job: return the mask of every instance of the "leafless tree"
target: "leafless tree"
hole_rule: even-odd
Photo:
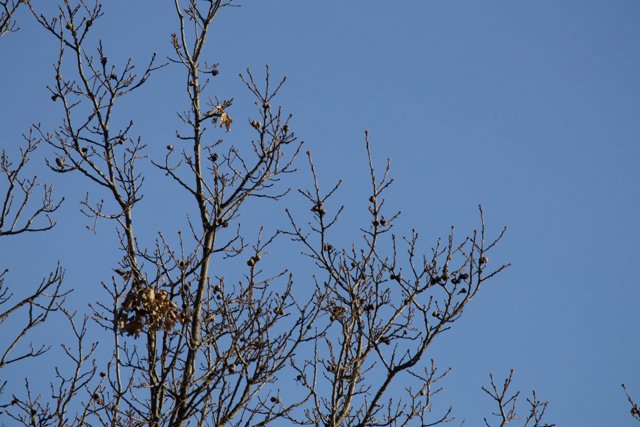
[[[25,144],[19,151],[16,161],[11,161],[9,155],[4,148],[0,154],[0,172],[2,179],[0,186],[0,237],[4,241],[17,238],[17,235],[48,230],[55,226],[55,221],[49,216],[58,209],[62,201],[54,198],[52,188],[46,185],[41,185],[35,177],[25,176],[25,169],[32,155],[41,143],[30,131],[24,138]],[[63,269],[58,265],[35,289],[17,298],[5,283],[9,269],[5,264],[0,275],[0,334],[3,338],[0,347],[0,373],[5,368],[18,362],[39,356],[49,348],[44,345],[30,345],[26,348],[21,345],[31,330],[46,321],[50,314],[58,310],[66,294],[61,289],[64,273]],[[2,395],[7,382],[0,380],[0,395]],[[41,200],[34,201],[40,191]],[[27,287],[22,283],[21,289]]]
[[[368,210],[359,241],[348,247],[338,247],[336,233],[344,207],[333,203],[341,181],[324,191],[310,153],[306,152],[312,187],[298,190],[312,212],[305,217],[286,209],[289,225],[283,229],[262,228],[256,237],[249,239],[238,222],[250,199],[281,201],[290,190],[280,182],[292,172],[303,146],[291,129],[291,116],[275,103],[286,79],[274,80],[267,66],[263,81],[248,69],[240,78],[255,100],[255,111],[246,123],[234,118],[233,100],[216,97],[219,66],[203,57],[208,34],[215,17],[233,2],[174,0],[177,28],[170,39],[174,54],[165,65],[152,57],[139,73],[131,59],[122,65],[110,59],[101,43],[91,47],[87,36],[104,13],[99,2],[63,0],[56,16],[45,16],[28,4],[34,18],[59,42],[51,98],[65,115],[62,123],[50,132],[36,125],[35,134],[54,151],[47,163],[52,171],[81,178],[95,188],[82,204],[82,210],[94,225],[100,220],[111,221],[119,239],[120,259],[111,278],[101,284],[107,296],[91,304],[93,321],[111,336],[110,359],[96,362],[96,344],[86,338],[90,322],[65,309],[75,344],[63,347],[70,365],[57,369],[50,396],[44,398],[27,387],[25,397],[15,397],[7,413],[18,424],[45,426],[224,426],[304,425],[343,426],[374,426],[439,425],[453,420],[452,407],[436,413],[433,402],[448,371],[426,362],[432,343],[455,324],[486,282],[508,267],[508,263],[490,267],[489,254],[504,236],[504,229],[492,238],[486,229],[482,207],[479,229],[459,238],[453,229],[425,255],[420,254],[416,230],[403,238],[393,231],[398,212],[387,210],[385,196],[391,184],[389,161],[380,173],[374,160],[369,135],[364,135],[371,188],[361,199]],[[167,144],[165,156],[151,159],[141,136],[134,134],[133,118],[123,124],[114,119],[122,98],[133,94],[166,65],[183,69],[186,106],[174,144]],[[146,244],[138,238],[139,210],[146,172],[141,163],[152,165],[192,199],[188,228],[174,237],[161,230],[154,241]],[[316,269],[313,275],[299,279],[286,266],[267,274],[266,260],[274,241],[293,239]],[[494,387],[486,390],[499,405],[503,424],[515,420],[515,398]],[[546,405],[533,396],[525,425],[540,425]],[[225,279],[225,266],[239,256],[247,262],[240,280]],[[241,126],[254,133],[248,145],[230,143],[225,136]],[[296,283],[311,280],[315,285],[302,293]],[[286,392],[281,382],[294,378],[293,392]],[[410,384],[397,393],[402,380]]]
[[[543,422],[543,418],[549,402],[539,401],[534,390],[531,396],[525,400],[528,406],[527,411],[522,414],[519,413],[518,402],[520,395],[520,391],[514,392],[510,391],[514,372],[512,369],[509,374],[501,386],[497,385],[492,374],[490,377],[490,387],[482,387],[482,390],[493,399],[498,408],[497,412],[493,412],[492,415],[497,418],[496,425],[502,427],[517,421],[520,421],[523,427],[531,426],[536,427],[554,427],[556,424],[548,424]],[[492,425],[485,417],[484,422],[487,427]]]
[[[314,184],[312,190],[300,191],[311,205],[314,219],[305,230],[290,214],[292,237],[304,246],[321,273],[316,276],[316,287],[325,297],[323,308],[327,316],[326,333],[316,342],[314,359],[295,364],[300,382],[312,397],[313,406],[298,417],[292,416],[290,420],[298,424],[335,426],[406,425],[419,419],[422,425],[447,421],[450,411],[433,421],[431,400],[435,390],[434,386],[447,372],[439,373],[433,364],[425,369],[420,362],[435,339],[450,328],[461,316],[465,307],[477,294],[485,282],[508,266],[504,264],[493,270],[489,269],[488,254],[503,236],[505,229],[494,240],[486,241],[483,212],[480,208],[481,229],[456,242],[453,228],[444,243],[439,241],[427,257],[417,254],[418,233],[414,231],[410,236],[398,240],[391,230],[398,213],[386,213],[384,194],[391,183],[388,162],[381,179],[376,176],[369,140],[366,136],[371,186],[369,197],[369,223],[361,228],[362,242],[349,248],[336,248],[331,242],[331,230],[336,225],[343,206],[332,213],[329,209],[330,198],[339,187],[340,182],[325,194],[321,191],[314,166],[309,156]],[[402,376],[414,377],[417,388],[406,388],[404,398],[389,393],[390,386]]]

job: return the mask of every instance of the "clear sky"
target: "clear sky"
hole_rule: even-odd
[[[312,152],[326,187],[339,178],[346,180],[338,199],[349,202],[345,226],[365,218],[366,200],[358,200],[367,183],[363,133],[368,128],[378,161],[390,157],[396,181],[390,192],[390,202],[403,211],[397,231],[418,230],[428,240],[445,235],[452,223],[466,232],[478,223],[477,204],[484,204],[489,229],[497,233],[504,224],[510,231],[493,257],[514,265],[487,286],[452,330],[432,348],[439,366],[454,368],[441,399],[454,405],[456,418],[477,426],[493,407],[480,389],[491,372],[504,377],[510,368],[516,368],[516,385],[551,402],[547,419],[561,426],[624,426],[634,424],[619,383],[625,382],[640,399],[639,297],[640,228],[640,3],[634,0],[468,0],[350,1],[248,0],[220,13],[206,55],[220,66],[220,96],[235,97],[238,121],[249,114],[249,100],[236,75],[249,67],[259,72],[268,63],[275,75],[289,76],[280,102],[294,115],[294,129]],[[68,198],[58,217],[59,226],[50,233],[0,241],[0,267],[12,267],[8,283],[19,288],[33,284],[59,261],[67,268],[67,286],[77,289],[71,299],[80,311],[100,293],[99,282],[108,279],[114,261],[111,225],[104,224],[95,235],[86,231],[78,208],[88,183],[47,173],[40,158],[31,169]],[[20,32],[0,39],[0,145],[14,151],[20,136],[36,121],[50,128],[60,116],[45,86],[52,83],[56,44],[25,12],[19,15]],[[111,59],[122,62],[132,56],[141,67],[153,51],[166,58],[176,26],[171,2],[139,0],[105,4],[106,16],[96,25]],[[148,85],[126,104],[121,117],[134,117],[136,130],[155,154],[175,139],[176,113],[185,107],[181,71],[170,67],[157,73]],[[185,213],[166,203],[166,181],[151,179],[146,188],[144,231],[152,236],[168,218],[183,222]],[[249,222],[281,224],[283,204],[264,210]],[[49,372],[43,361],[32,372]],[[302,162],[300,178],[306,186],[306,170]],[[15,385],[24,372],[10,373]]]

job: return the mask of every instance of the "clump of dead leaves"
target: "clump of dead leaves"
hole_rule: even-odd
[[[169,331],[173,329],[178,322],[183,323],[183,316],[180,315],[178,306],[171,299],[169,293],[165,290],[158,289],[151,286],[138,286],[133,287],[127,295],[121,306],[118,318],[118,328],[124,333],[130,336],[139,336],[143,331],[154,332],[162,330]]]

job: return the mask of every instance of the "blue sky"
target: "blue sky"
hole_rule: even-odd
[[[294,129],[312,152],[326,188],[339,178],[346,180],[338,199],[349,203],[343,227],[345,243],[357,235],[357,221],[365,219],[366,199],[358,200],[368,182],[362,134],[368,128],[379,164],[389,156],[395,181],[388,201],[402,211],[398,232],[415,228],[429,241],[446,234],[452,223],[465,232],[478,224],[477,205],[483,203],[491,231],[507,225],[510,230],[494,256],[497,262],[511,262],[513,266],[489,285],[472,304],[456,327],[435,345],[433,354],[440,366],[454,368],[441,399],[454,405],[456,416],[475,426],[493,408],[480,390],[490,371],[501,377],[515,367],[517,385],[525,391],[535,388],[541,398],[551,401],[548,420],[559,425],[614,426],[634,425],[619,383],[626,382],[640,399],[638,323],[640,210],[640,3],[633,1],[558,0],[522,1],[336,1],[312,2],[283,0],[266,2],[247,1],[220,14],[211,37],[206,57],[220,64],[219,95],[236,98],[234,108],[239,121],[252,110],[237,75],[249,66],[258,72],[269,63],[273,74],[289,76],[280,103],[294,115]],[[84,230],[78,204],[88,187],[86,181],[51,175],[37,159],[31,169],[67,196],[57,228],[50,233],[0,241],[1,263],[13,267],[9,282],[19,287],[37,280],[54,266],[57,257],[67,268],[67,284],[77,290],[71,299],[80,309],[99,294],[99,282],[109,277],[114,257],[110,225],[101,225],[96,236]],[[1,146],[13,151],[20,136],[35,121],[51,128],[60,116],[44,87],[51,82],[56,43],[24,13],[19,16],[21,31],[0,40]],[[96,28],[114,62],[134,57],[141,67],[153,51],[166,58],[175,24],[171,2],[110,2]],[[158,72],[147,86],[124,105],[123,117],[134,117],[136,129],[155,154],[174,139],[178,111],[185,107],[181,70],[169,67]],[[177,201],[167,206],[162,178],[151,179],[146,190],[144,232],[151,236],[160,228],[178,229],[185,219]],[[246,216],[248,224],[282,223],[282,204]],[[307,184],[303,161],[300,175],[290,185]]]

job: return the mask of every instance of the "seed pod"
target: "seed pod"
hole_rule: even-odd
[[[101,64],[103,67],[106,66],[108,60],[107,57],[101,57]]]
[[[289,126],[285,124],[283,127],[283,130],[285,133],[289,131]]]
[[[256,120],[253,120],[251,123],[251,124],[255,129],[259,129],[261,125],[259,124],[261,123]]]
[[[218,75],[219,73],[220,72],[216,69],[213,69],[211,72],[211,73],[214,77]]]
[[[171,144],[168,144],[170,145],[166,145],[168,146],[166,147],[168,151],[172,151],[174,148],[175,147]]]
[[[247,265],[251,267],[255,266],[255,261],[253,257],[252,257],[247,261]]]
[[[377,199],[375,195],[374,197],[373,195],[369,198],[369,202],[374,203],[376,203]]]
[[[484,264],[488,263],[488,257],[484,256],[482,257],[481,257],[479,261],[481,263],[479,264]]]
[[[56,163],[58,167],[62,169],[63,168],[65,167],[65,163],[63,159],[58,157],[55,160]]]
[[[51,96],[51,99],[54,103],[57,100],[58,96],[59,95],[55,94]]]

